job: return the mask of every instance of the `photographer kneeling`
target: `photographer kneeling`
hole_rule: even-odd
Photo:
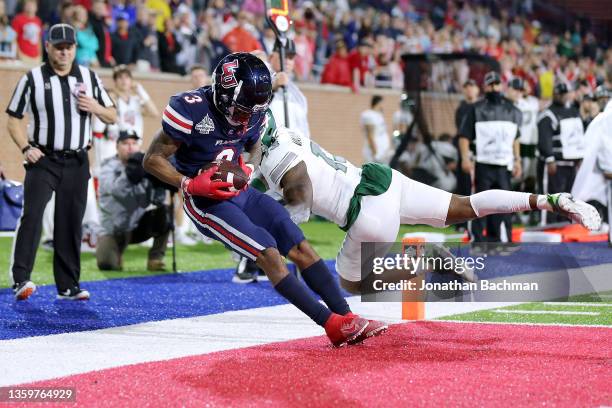
[[[139,137],[132,131],[121,131],[117,140],[117,155],[104,161],[101,166],[99,188],[102,232],[98,240],[96,254],[98,269],[103,270],[121,270],[123,266],[122,255],[128,244],[141,243],[153,237],[154,243],[148,254],[147,270],[152,271],[165,271],[164,257],[170,230],[169,208],[164,204],[167,191],[147,175],[142,166],[143,154],[140,150]]]

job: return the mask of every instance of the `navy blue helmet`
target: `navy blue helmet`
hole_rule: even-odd
[[[215,106],[226,118],[232,126],[247,126],[254,115],[259,114],[263,115],[268,107],[272,96],[272,83],[270,71],[262,60],[252,54],[240,52],[230,54],[223,58],[216,67],[213,74],[213,97]]]

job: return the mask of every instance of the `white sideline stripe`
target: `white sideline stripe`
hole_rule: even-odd
[[[0,341],[0,386],[38,381],[131,364],[164,360],[316,336],[324,335],[324,331],[291,305],[287,304],[277,306],[228,312],[219,314],[154,322],[83,332],[61,334]],[[346,298],[355,312],[372,319],[395,323],[401,322],[401,303],[362,303],[359,296]],[[439,302],[427,315],[429,319],[452,314],[508,306],[514,303],[446,303]],[[327,345],[327,339],[321,338],[321,345]]]
[[[542,315],[546,314],[563,315],[582,315],[599,316],[601,313],[593,312],[583,312],[561,311],[534,310],[494,310],[492,312],[505,314],[509,313],[518,314],[533,314]]]
[[[612,329],[612,326],[607,325],[593,324],[582,324],[560,323],[551,323],[529,322],[517,322],[495,321],[487,321],[465,320],[437,319],[436,322],[462,323],[477,324],[504,325],[520,325],[531,326],[564,327],[596,328]]]
[[[593,303],[571,302],[543,302],[541,303],[545,305],[560,306],[572,306],[597,307],[612,307],[612,303]]]

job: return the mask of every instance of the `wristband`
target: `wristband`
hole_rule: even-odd
[[[181,186],[180,186],[182,191],[187,192],[187,190],[188,186],[192,179],[188,177],[184,176],[183,176],[181,180]]]
[[[33,147],[29,144],[27,145],[22,149],[21,148],[22,154],[24,154]]]

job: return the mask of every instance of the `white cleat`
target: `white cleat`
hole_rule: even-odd
[[[57,300],[72,300],[81,301],[90,299],[90,293],[86,290],[84,290],[79,288],[75,288],[71,290],[69,289],[64,292],[57,295]]]
[[[555,212],[567,217],[574,222],[581,224],[590,231],[595,231],[601,229],[601,218],[595,207],[583,201],[574,199],[572,195],[568,193],[558,193],[556,194],[547,194],[547,200],[552,206]]]
[[[35,292],[37,288],[35,284],[31,281],[26,281],[18,285],[16,285],[13,290],[14,290],[14,295],[17,300],[26,300]]]

